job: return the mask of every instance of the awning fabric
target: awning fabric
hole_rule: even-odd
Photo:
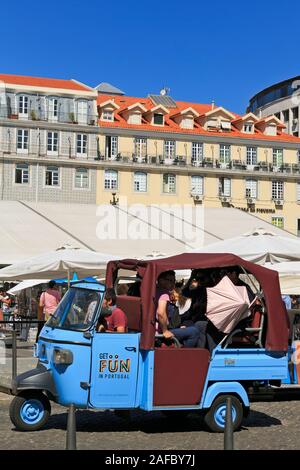
[[[190,252],[207,253],[232,253],[244,259],[260,264],[264,264],[267,262],[274,264],[286,261],[293,261],[300,260],[300,238],[287,236],[273,232],[273,230],[262,229],[260,228],[245,234],[210,244],[204,247],[199,247],[199,249],[189,250]]]
[[[47,252],[43,254],[11,265],[0,270],[0,279],[5,280],[16,280],[21,279],[23,280],[36,278],[43,279],[51,279],[69,276],[70,280],[75,272],[78,278],[83,278],[87,276],[94,275],[101,276],[105,275],[106,266],[109,261],[117,258],[116,256],[106,253],[101,253],[85,250],[73,248],[65,248],[61,248],[53,251]]]

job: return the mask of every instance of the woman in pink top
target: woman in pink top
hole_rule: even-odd
[[[39,319],[47,321],[54,312],[61,299],[61,295],[57,288],[56,289],[56,285],[55,281],[50,281],[47,290],[41,294],[39,306],[40,308],[40,312]]]

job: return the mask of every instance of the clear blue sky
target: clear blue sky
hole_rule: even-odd
[[[299,2],[287,0],[281,3],[275,0],[253,0],[249,1],[225,0],[147,0],[92,0],[80,1],[76,0],[26,1],[7,0],[1,4],[1,21],[0,36],[1,40],[0,71],[6,73],[63,78],[74,78],[93,86],[102,81],[109,82],[121,88],[127,95],[142,96],[158,91],[164,86],[169,86],[174,99],[206,103],[214,99],[217,103],[236,112],[243,112],[251,96],[270,84],[300,74],[299,53],[299,28],[300,6]]]

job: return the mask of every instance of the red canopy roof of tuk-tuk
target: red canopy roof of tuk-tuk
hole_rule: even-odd
[[[272,351],[286,351],[288,347],[289,322],[286,309],[281,297],[278,273],[274,271],[244,260],[232,254],[209,254],[185,253],[180,255],[148,261],[142,260],[127,259],[109,262],[107,267],[106,282],[107,287],[113,287],[116,276],[119,269],[134,270],[143,278],[141,284],[142,314],[142,326],[141,349],[153,349],[154,345],[155,327],[155,305],[156,281],[159,274],[164,271],[173,270],[216,268],[239,265],[254,275],[257,280],[260,284],[264,294],[267,311],[267,320],[266,349]]]

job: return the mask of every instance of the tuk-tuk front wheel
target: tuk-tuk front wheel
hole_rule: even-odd
[[[204,416],[204,421],[206,425],[211,431],[220,433],[224,432],[225,428],[226,410],[227,398],[231,397],[231,408],[232,418],[233,430],[237,430],[241,425],[243,417],[243,408],[242,404],[238,398],[234,396],[225,395],[221,395],[216,398]]]
[[[23,431],[36,431],[43,427],[48,421],[51,411],[51,406],[47,397],[41,392],[36,392],[32,391],[17,396],[11,401],[9,412],[11,421],[18,430]]]

